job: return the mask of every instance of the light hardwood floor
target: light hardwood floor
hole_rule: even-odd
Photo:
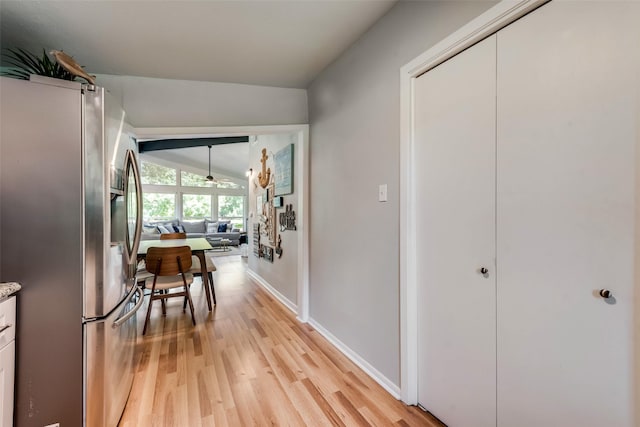
[[[415,407],[406,406],[391,396],[308,325],[298,323],[294,315],[247,277],[245,271],[246,262],[238,256],[214,257],[218,270],[214,275],[218,304],[213,312],[208,312],[199,281],[192,286],[197,325],[192,327],[189,313],[183,313],[181,298],[168,299],[167,316],[162,318],[160,304],[154,306],[147,335],[139,339],[136,374],[130,398],[120,423],[121,427],[146,426],[340,426],[443,426],[437,420]]]

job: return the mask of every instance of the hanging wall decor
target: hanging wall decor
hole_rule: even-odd
[[[275,195],[284,195],[293,193],[293,150],[294,144],[289,144],[288,146],[276,152],[274,156],[275,172],[274,171],[275,179]]]
[[[260,161],[262,164],[262,171],[258,175],[258,182],[262,188],[266,188],[269,183],[271,179],[271,169],[266,167],[266,162],[268,158],[266,152],[267,152],[266,148],[262,148],[262,157]]]
[[[266,234],[271,245],[275,245],[276,241],[277,222],[277,218],[274,207],[273,202],[273,196],[264,204],[264,208],[266,219]],[[274,190],[274,185],[272,182],[267,188],[267,193],[272,195]]]
[[[265,245],[262,245],[262,256],[266,261],[273,262],[273,258],[274,250],[273,248]]]
[[[279,215],[280,231],[291,230],[296,230],[296,218],[294,210],[293,212],[292,204],[288,204],[286,207],[285,212],[281,212]]]
[[[260,245],[260,225],[258,224],[254,224],[253,227],[253,253],[256,257],[260,257],[261,256]]]
[[[256,210],[258,214],[259,215],[263,215],[263,207],[264,209],[263,202],[263,196],[264,195],[260,194],[256,196]]]
[[[281,258],[283,251],[281,246],[281,242],[282,240],[280,235],[278,235],[277,244],[275,248],[275,252],[278,256],[278,258]]]
[[[260,226],[260,230],[261,238],[266,241],[269,235],[269,225],[268,204],[266,201],[266,194],[262,193],[261,195],[257,196],[257,207],[258,219]]]

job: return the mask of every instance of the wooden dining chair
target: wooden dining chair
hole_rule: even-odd
[[[216,267],[211,258],[205,254],[206,270],[210,286],[213,299],[213,304],[217,305],[216,298],[213,277],[213,272],[216,272]],[[192,267],[189,272],[196,276],[202,276],[202,272],[200,260],[198,256],[192,256]]]
[[[139,285],[143,285],[146,283],[146,279],[154,275],[146,270],[146,261],[142,260],[138,262],[136,276],[136,280]],[[160,240],[177,239],[186,239],[186,233],[176,232],[178,233],[166,233],[160,234]]]
[[[148,272],[146,268],[146,261],[143,259],[139,259],[137,263],[136,272],[136,282],[138,286],[144,288],[147,279],[154,276],[153,274]]]
[[[145,334],[150,317],[152,306],[154,300],[162,300],[163,315],[166,314],[164,299],[175,297],[185,297],[189,304],[193,325],[195,324],[194,308],[189,289],[189,285],[193,282],[193,275],[188,272],[192,265],[191,250],[189,246],[167,247],[166,248],[156,247],[150,247],[147,252],[146,257],[146,268],[148,272],[153,273],[153,277],[147,279],[145,284],[147,288],[151,290],[149,304],[143,330],[143,335]],[[182,287],[184,290],[177,292],[170,292],[168,290]]]
[[[212,296],[214,305],[217,305],[216,298],[213,277],[213,272],[216,272],[216,267],[211,258],[205,255],[206,269],[207,274]],[[195,276],[202,276],[202,271],[199,257],[195,255],[192,255],[192,266],[189,272]],[[186,239],[186,233],[175,232],[177,233],[164,233],[160,235],[160,240],[182,239]],[[205,292],[207,291],[205,288]],[[204,281],[203,284],[204,287]]]

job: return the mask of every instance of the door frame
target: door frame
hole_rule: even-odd
[[[299,125],[232,126],[226,127],[173,127],[135,128],[135,133],[138,138],[154,138],[184,136],[200,137],[205,136],[254,136],[271,134],[294,134],[298,137],[295,143],[296,162],[294,166],[296,171],[294,186],[299,194],[299,202],[296,214],[297,222],[297,254],[298,258],[297,273],[297,319],[306,324],[309,319],[309,124]]]
[[[504,0],[499,3],[405,65],[400,69],[400,104],[401,108],[400,127],[401,134],[400,157],[401,162],[400,215],[400,309],[401,344],[400,349],[401,373],[401,400],[412,405],[418,404],[418,288],[416,243],[416,214],[415,171],[418,166],[414,162],[414,82],[419,76],[501,29],[550,0]]]

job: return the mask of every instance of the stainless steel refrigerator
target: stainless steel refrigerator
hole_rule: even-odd
[[[0,281],[19,281],[23,287],[17,297],[15,426],[41,426],[58,423],[63,427],[87,426],[96,427],[117,425],[131,389],[137,328],[135,313],[144,300],[132,277],[140,235],[142,210],[136,143],[124,111],[102,87],[34,76],[28,81],[0,77]]]

